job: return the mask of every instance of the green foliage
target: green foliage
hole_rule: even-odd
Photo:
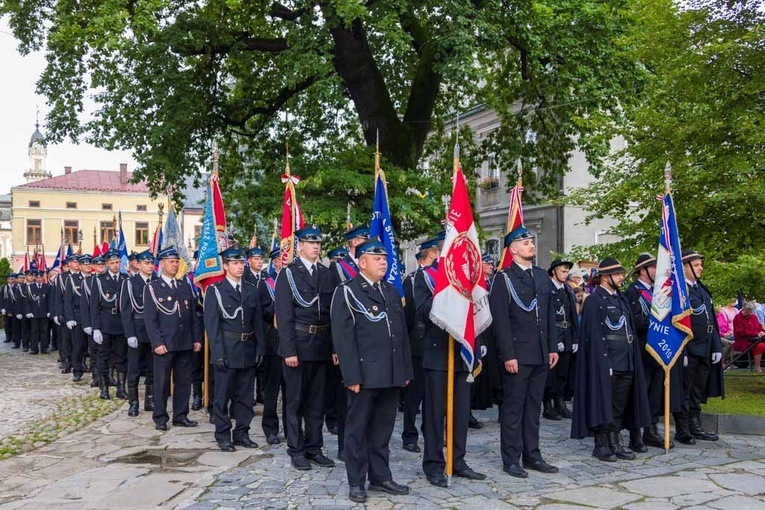
[[[725,399],[714,398],[702,405],[703,412],[713,414],[741,415],[754,416],[765,416],[765,377],[751,372],[747,369],[738,369],[725,373],[725,383],[726,395]]]
[[[0,258],[0,285],[7,283],[8,276],[12,271],[11,262],[6,258]]]
[[[630,3],[589,0],[460,0],[453,2],[389,0],[313,2],[304,0],[293,2],[206,0],[192,3],[175,0],[97,0],[13,1],[0,3],[0,15],[6,14],[23,53],[45,48],[48,64],[37,86],[52,107],[46,123],[50,140],[84,139],[101,147],[131,149],[140,165],[133,177],[146,180],[157,194],[210,166],[211,139],[222,147],[221,176],[235,227],[248,239],[255,224],[269,238],[269,220],[278,210],[285,141],[291,145],[295,173],[306,179],[299,188],[307,216],[334,229],[344,222],[346,202],[352,202],[354,221],[368,217],[372,172],[370,148],[379,140],[400,234],[404,239],[432,230],[442,211],[441,196],[448,188],[452,149],[430,152],[429,145],[445,149],[453,113],[481,103],[498,111],[500,129],[481,139],[474,156],[463,155],[468,173],[491,154],[501,169],[514,172],[517,159],[522,158],[528,202],[555,195],[576,139],[597,167],[609,148],[600,124],[616,121],[629,92],[642,85],[646,72],[632,59],[630,34],[638,19]],[[99,105],[92,118],[82,114],[87,95]],[[448,155],[446,164],[424,164],[424,159]]]
[[[765,260],[762,256],[742,255],[730,262],[716,261],[712,263],[704,262],[704,271],[702,279],[716,298],[717,304],[723,304],[727,299],[735,298],[740,291],[747,300],[765,301]]]

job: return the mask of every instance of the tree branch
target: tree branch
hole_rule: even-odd
[[[284,20],[289,21],[295,21],[301,16],[308,12],[308,7],[301,8],[296,10],[293,10],[282,4],[278,2],[273,2],[271,6],[270,16]]]
[[[171,50],[179,54],[187,56],[215,54],[226,54],[234,50],[245,51],[258,51],[268,53],[279,53],[289,48],[286,39],[278,38],[269,38],[253,37],[248,34],[230,34],[235,39],[231,42],[222,42],[216,43],[208,42],[186,41],[171,45]]]

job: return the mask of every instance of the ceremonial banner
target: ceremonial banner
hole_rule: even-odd
[[[686,283],[682,267],[681,252],[674,207],[671,195],[667,190],[662,201],[662,222],[657,259],[656,274],[649,318],[649,326],[646,349],[658,362],[668,370],[672,367],[682,352],[684,345],[692,338],[690,302],[687,293]]]
[[[302,212],[298,204],[294,186],[300,181],[299,177],[289,174],[289,167],[286,173],[282,175],[282,182],[286,184],[283,206],[281,229],[281,260],[284,265],[291,263],[295,259],[297,243],[294,235],[295,231],[304,227],[304,222]]]
[[[188,272],[189,264],[189,256],[185,245],[184,245],[180,227],[173,208],[169,206],[169,210],[164,228],[161,234],[161,239],[166,245],[175,247],[181,259],[177,278],[182,278]]]
[[[522,192],[522,182],[519,170],[519,177],[516,186],[511,190],[510,195],[509,210],[505,234],[509,233],[523,225]],[[498,266],[500,270],[509,267],[512,262],[512,257],[509,253],[509,247],[503,247],[499,261]]]
[[[124,273],[128,273],[128,267],[129,263],[128,258],[129,255],[126,247],[126,243],[124,233],[122,227],[122,223],[121,210],[118,214],[118,223],[119,229],[117,237],[117,242],[116,249],[120,255],[120,272]]]
[[[390,216],[387,192],[387,185],[384,172],[377,166],[375,177],[375,190],[372,219],[370,225],[370,237],[378,237],[388,252],[387,261],[387,267],[384,279],[398,290],[400,297],[404,297],[401,274],[401,267],[399,262],[397,245],[394,231]]]
[[[475,361],[474,349],[476,337],[490,325],[492,320],[488,304],[488,293],[482,270],[481,253],[464,175],[458,166],[454,176],[453,193],[445,225],[446,235],[437,272],[430,318],[433,322],[453,336],[460,344],[460,354],[471,372]],[[472,374],[468,379],[472,381]]]
[[[214,171],[208,188],[199,248],[199,258],[194,273],[194,281],[204,293],[209,284],[222,280],[224,276],[222,261],[219,255],[222,245],[227,244],[225,236],[226,223],[224,210],[217,172]]]

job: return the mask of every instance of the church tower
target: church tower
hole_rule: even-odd
[[[39,130],[39,120],[35,124],[36,129],[32,135],[28,146],[29,166],[24,175],[28,182],[33,182],[52,177],[52,174],[46,170],[47,144],[45,138]]]

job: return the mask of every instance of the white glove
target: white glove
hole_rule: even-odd
[[[58,316],[54,316],[54,323],[59,326],[61,325],[60,320]]]
[[[686,367],[688,366],[688,357],[686,356],[684,356],[683,361],[683,366]]]
[[[1,315],[6,315],[6,311],[5,309],[1,309],[0,312],[3,314]]]
[[[67,328],[71,330],[77,325],[76,321],[67,321],[66,324]]]
[[[480,348],[480,357],[482,358],[486,356],[488,351],[487,346],[483,345]]]
[[[563,342],[559,342],[557,345],[558,352],[562,352],[565,350],[565,346]]]
[[[100,345],[103,343],[103,338],[102,334],[100,330],[93,330],[93,338],[94,342]]]
[[[91,327],[87,327],[82,330],[87,334],[87,335],[92,336],[93,331]]]
[[[127,337],[127,342],[129,346],[129,347],[134,348],[134,349],[138,347],[138,341],[137,337],[129,337],[128,339]]]
[[[573,345],[572,343],[572,353],[577,353],[578,349],[578,343],[574,343]]]
[[[716,364],[720,362],[722,359],[722,353],[720,352],[713,352],[711,358],[712,364]]]
[[[50,318],[50,313],[47,313],[46,317],[47,315],[47,318]]]
[[[22,314],[18,314],[17,313],[16,318],[19,320],[23,319],[23,315]]]
[[[27,313],[26,316],[27,319],[31,319],[34,318],[34,315],[31,313]]]

